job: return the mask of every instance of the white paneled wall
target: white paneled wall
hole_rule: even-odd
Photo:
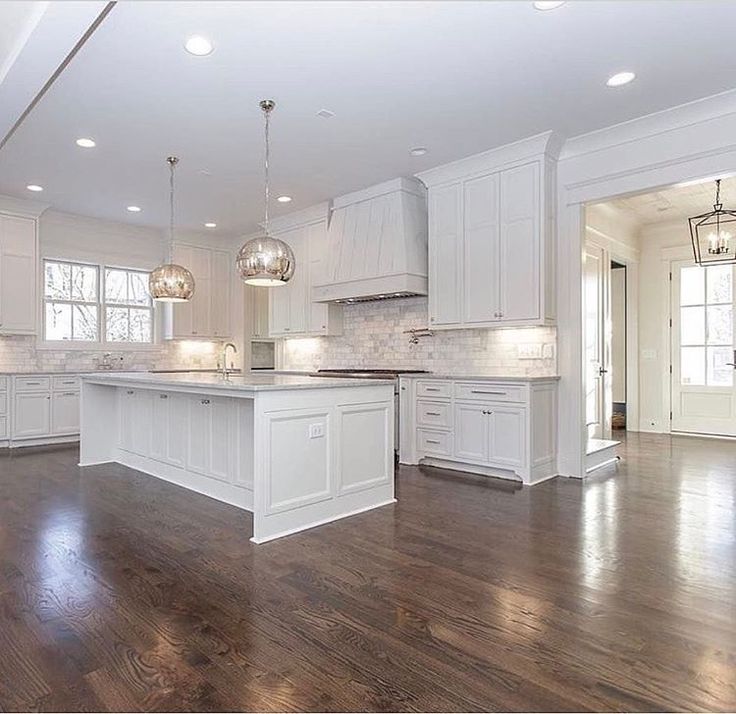
[[[405,330],[427,327],[427,298],[419,297],[348,305],[344,306],[344,333],[341,337],[296,339],[284,341],[283,369],[310,370],[323,367],[342,368],[355,367],[425,369],[438,373],[465,374],[501,374],[511,376],[547,376],[556,374],[556,333],[553,327],[458,330],[437,333],[432,337],[420,338],[418,345],[412,345]],[[523,358],[527,354],[536,355],[532,358]]]

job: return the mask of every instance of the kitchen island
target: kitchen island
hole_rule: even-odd
[[[81,422],[80,467],[116,462],[253,512],[253,541],[259,543],[394,502],[394,386],[392,380],[333,379],[307,376],[263,374],[230,375],[227,379],[218,374],[162,374],[134,373],[87,374],[81,377]]]

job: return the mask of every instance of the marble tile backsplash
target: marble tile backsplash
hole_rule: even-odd
[[[311,370],[319,368],[385,368],[426,369],[436,373],[523,376],[548,376],[556,374],[556,330],[552,327],[501,329],[479,329],[435,331],[433,337],[420,337],[417,344],[412,344],[406,330],[426,328],[428,324],[427,298],[408,298],[344,306],[344,335],[337,337],[324,337],[287,340],[284,345],[282,368],[292,370]]]
[[[30,336],[0,336],[0,372],[39,371],[84,371],[97,369],[102,352],[77,349],[63,350],[37,349],[37,338]],[[122,357],[122,364],[113,358],[116,368],[135,370],[158,369],[207,369],[216,367],[218,352],[218,343],[193,341],[163,343],[152,348],[141,350],[116,350],[111,347],[109,351],[115,359]]]

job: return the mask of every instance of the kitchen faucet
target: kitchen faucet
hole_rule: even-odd
[[[221,355],[222,366],[221,367],[221,374],[224,379],[227,379],[229,375],[229,371],[227,367],[227,352],[228,348],[232,348],[234,353],[237,353],[237,347],[233,343],[229,342],[224,344]]]

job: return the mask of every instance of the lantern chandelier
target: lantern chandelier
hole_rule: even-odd
[[[720,197],[720,186],[721,182],[719,178],[716,182],[716,193],[713,211],[689,219],[689,225],[694,256],[696,263],[702,265],[736,263],[736,253],[734,249],[734,237],[728,226],[736,221],[736,211],[724,210]]]
[[[173,262],[174,236],[174,171],[179,159],[171,155],[166,160],[170,170],[170,214],[169,231],[168,262],[155,268],[149,275],[149,292],[152,298],[157,301],[170,303],[185,302],[191,299],[194,293],[195,285],[194,277],[188,269]]]
[[[259,104],[264,115],[265,155],[264,166],[264,213],[263,234],[246,242],[241,248],[236,259],[237,269],[244,283],[256,286],[274,287],[286,284],[294,274],[295,258],[291,247],[285,242],[270,235],[269,222],[270,183],[269,178],[269,152],[270,148],[269,129],[269,117],[275,106],[273,100],[262,100]]]

